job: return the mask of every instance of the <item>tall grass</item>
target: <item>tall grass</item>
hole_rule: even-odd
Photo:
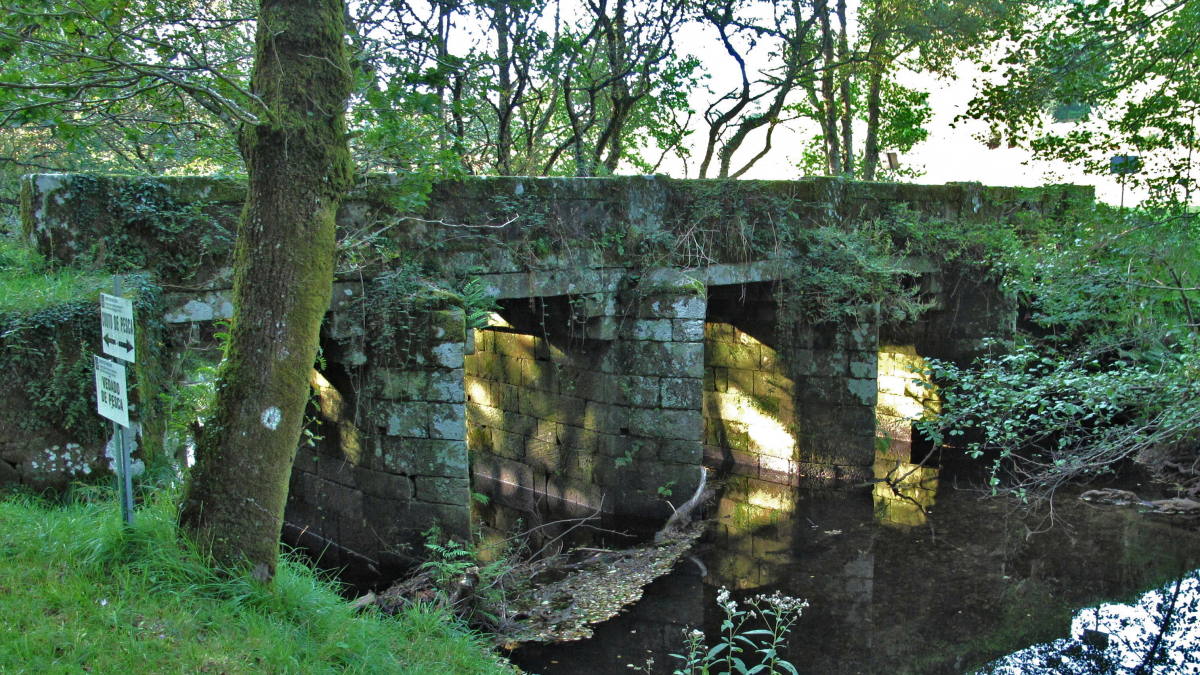
[[[392,618],[372,612],[356,614],[336,592],[334,585],[295,558],[283,560],[274,584],[265,587],[244,576],[219,574],[205,564],[203,556],[177,538],[173,493],[151,492],[132,529],[122,528],[114,499],[83,499],[61,506],[23,495],[0,499],[0,673],[207,673],[233,675],[244,673],[484,674],[514,672],[479,639],[443,613],[415,607]]]
[[[68,268],[53,269],[31,248],[16,238],[0,235],[0,311],[28,311],[83,298],[94,296],[110,277],[91,271]]]

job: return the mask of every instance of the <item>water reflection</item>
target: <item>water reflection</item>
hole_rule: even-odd
[[[934,505],[938,482],[938,469],[908,462],[879,458],[874,466],[876,481],[873,490],[875,517],[881,524],[894,526],[909,527],[924,525],[930,508]]]
[[[722,585],[734,590],[738,598],[778,590],[811,603],[790,637],[786,657],[803,673],[965,673],[1035,643],[1048,643],[1070,633],[1072,616],[1080,607],[1139,594],[1200,565],[1200,536],[1195,529],[1125,509],[1097,509],[1066,495],[1056,504],[1060,527],[1033,535],[1041,521],[1018,518],[1003,502],[980,501],[975,493],[956,491],[943,478],[935,509],[929,510],[937,475],[922,474],[908,489],[926,511],[911,511],[888,495],[799,490],[745,478],[730,478],[711,515],[718,523],[695,552],[696,561],[683,560],[675,572],[649,587],[643,600],[624,615],[601,626],[592,640],[566,645],[521,647],[512,656],[521,667],[532,673],[626,673],[653,657],[653,673],[671,673],[679,664],[668,655],[682,651],[684,627],[699,627],[711,636],[718,634],[722,616],[714,598]]]
[[[937,487],[938,469],[914,458],[914,437],[913,423],[928,412],[939,412],[941,402],[931,381],[924,360],[912,346],[882,346],[879,351],[877,404],[875,410],[878,440],[874,472],[876,481],[873,491],[876,518],[881,524],[905,527],[925,525],[928,509],[933,506]]]
[[[1200,570],[1154,591],[1148,592],[1135,602],[1128,604],[1111,603],[1083,610],[1077,614],[1072,623],[1070,637],[1024,649],[991,665],[984,672],[995,675],[1069,673],[1073,674],[1153,672],[1162,675],[1179,675],[1200,673]]]

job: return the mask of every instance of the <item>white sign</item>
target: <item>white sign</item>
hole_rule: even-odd
[[[95,379],[96,383],[97,409],[99,414],[125,427],[129,427],[128,402],[125,367],[94,354]]]
[[[102,293],[101,298],[102,347],[105,354],[130,362],[135,362],[135,328],[132,300]]]

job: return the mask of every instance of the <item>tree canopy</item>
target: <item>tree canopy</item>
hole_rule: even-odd
[[[1112,169],[1112,156],[1140,156],[1140,171],[1127,176],[1130,184],[1146,186],[1155,202],[1189,204],[1194,200],[1200,173],[1192,169],[1197,161],[1196,125],[1200,96],[1200,4],[1183,0],[1082,0],[1042,4],[1028,20],[1010,31],[1003,55],[995,64],[984,62],[983,70],[997,72],[998,78],[984,82],[966,114],[991,123],[996,144],[1003,135],[1012,143],[1027,143],[1037,156],[1081,163],[1092,173],[1107,173]]]
[[[347,34],[355,85],[349,109],[355,160],[360,171],[391,171],[412,180],[416,194],[430,177],[469,174],[582,176],[659,171],[669,165],[700,177],[741,177],[766,155],[780,152],[775,140],[778,128],[799,125],[820,137],[800,170],[875,178],[879,149],[904,152],[925,137],[930,114],[926,93],[901,86],[895,75],[904,68],[950,75],[954,58],[977,53],[1018,16],[1026,3],[872,0],[855,7],[823,0],[733,0],[699,3],[683,0],[582,0],[574,4],[541,0],[370,1],[347,4]],[[0,26],[0,118],[9,152],[0,158],[10,170],[76,168],[195,173],[244,170],[233,139],[242,127],[256,124],[269,114],[249,89],[256,7],[248,0],[174,4],[152,0],[40,0],[5,4]],[[733,66],[736,78],[713,78],[723,59]]]

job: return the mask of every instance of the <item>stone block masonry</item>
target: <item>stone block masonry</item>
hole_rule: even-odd
[[[475,490],[487,497],[486,519],[495,523],[511,520],[498,512],[501,508],[551,519],[582,517],[597,514],[664,516],[671,512],[666,499],[679,504],[695,489],[700,473],[702,421],[701,414],[703,298],[692,292],[640,294],[626,303],[604,302],[591,304],[615,325],[609,340],[588,336],[598,317],[579,316],[580,304],[568,296],[510,301],[489,327],[474,332],[475,352],[465,358],[468,439]]]
[[[370,344],[360,323],[361,308],[350,304],[333,311],[325,329],[326,371],[312,374],[315,402],[310,413],[318,422],[309,437],[313,443],[300,448],[293,471],[285,520],[299,533],[298,543],[320,549],[319,542],[336,542],[337,546],[318,551],[326,564],[339,565],[366,561],[377,566],[402,566],[424,554],[419,548],[425,532],[436,526],[448,537],[470,538],[470,496],[464,380],[465,321],[462,310],[430,308],[413,316],[411,325],[398,328],[395,345],[385,349]]]
[[[794,486],[849,489],[873,478],[875,423],[873,409],[876,399],[875,377],[877,361],[873,310],[866,308],[859,322],[815,326],[779,324],[777,289],[770,283],[710,287],[709,318],[705,326],[704,449],[706,464],[742,476]]]

